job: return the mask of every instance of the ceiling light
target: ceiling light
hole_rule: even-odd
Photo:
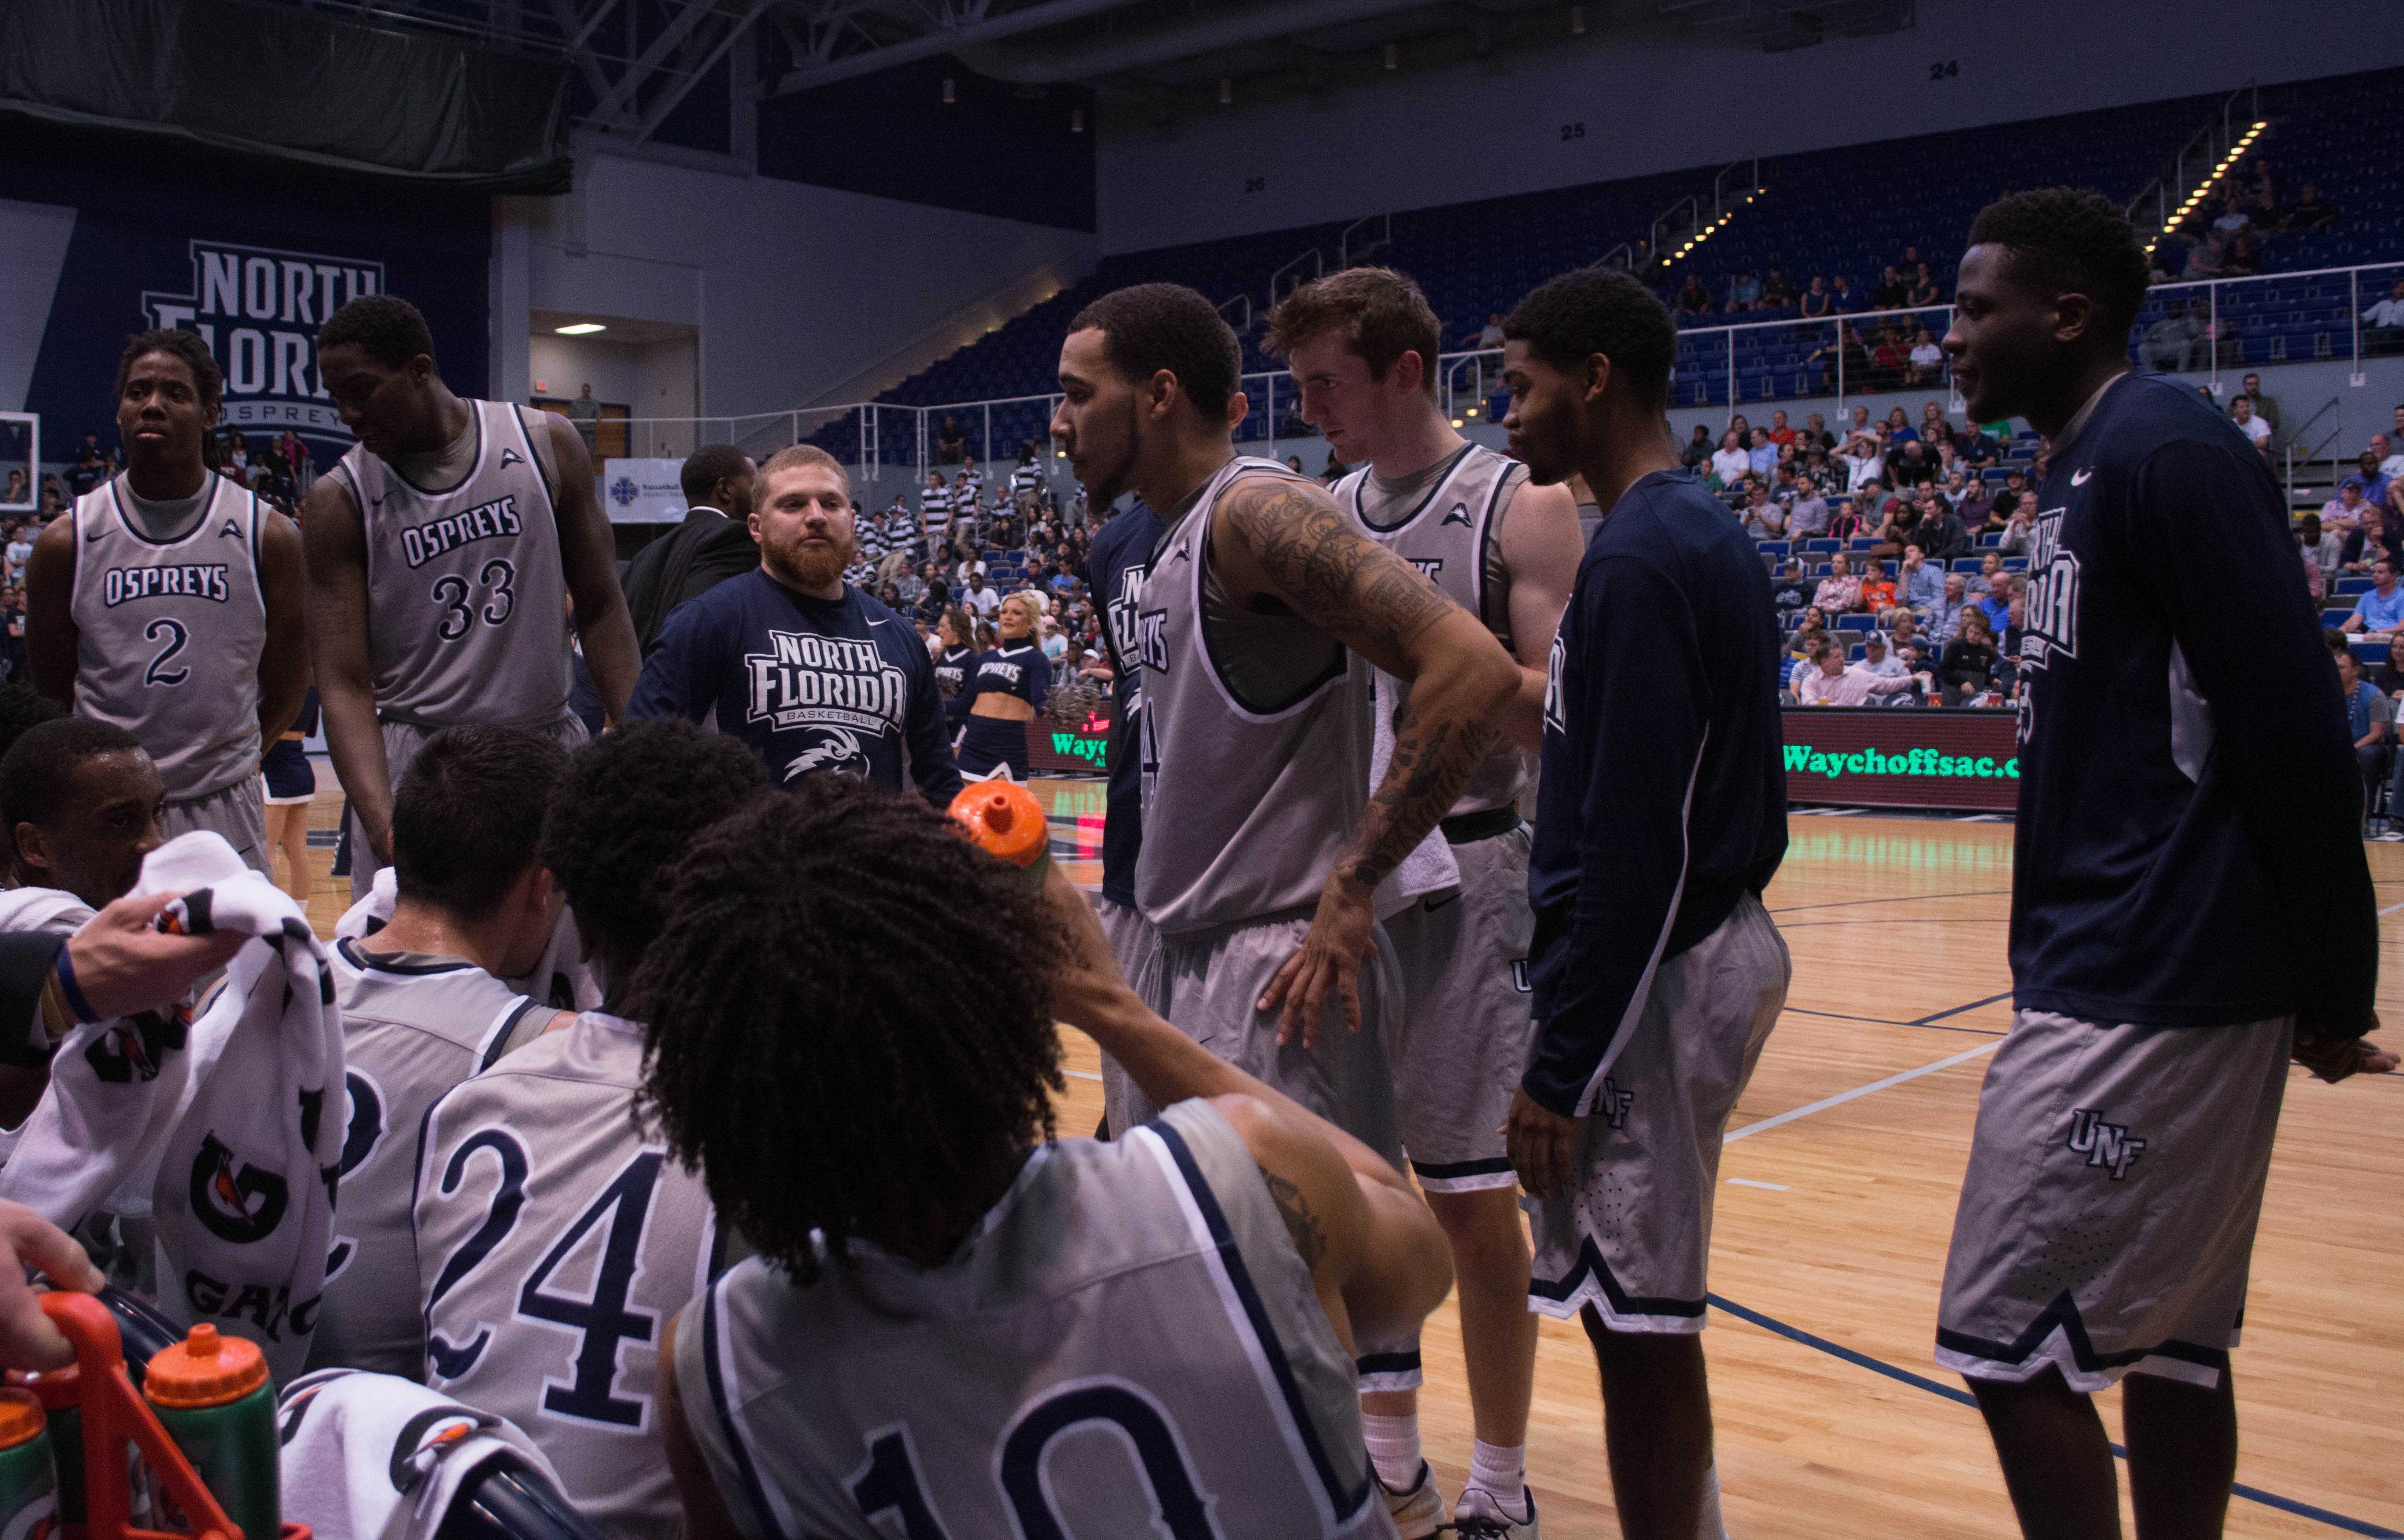
[[[1461,419],[1457,418],[1452,420],[1452,425],[1456,428],[1460,428],[1465,426],[1465,422]]]
[[[1399,45],[1391,41],[1385,45],[1383,54],[1383,65],[1386,70],[1391,72],[1399,69]]]
[[[583,322],[555,327],[556,334],[566,336],[582,336],[601,332],[607,329],[603,324],[588,322]]]
[[[1572,6],[1570,14],[1570,31],[1572,35],[1584,35],[1586,30],[1586,11],[1584,6]]]
[[[1478,416],[1479,412],[1479,409],[1473,407],[1465,409],[1465,416],[1472,418]]]
[[[957,104],[956,78],[947,76],[943,81],[942,100],[945,105]]]
[[[2254,132],[2258,132],[2267,128],[2267,120],[2259,120],[2251,125]]]

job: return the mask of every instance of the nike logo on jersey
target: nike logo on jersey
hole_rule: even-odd
[[[524,465],[524,460],[514,450],[504,448],[498,462],[498,468],[506,469],[512,465]]]
[[[218,538],[232,537],[239,539],[242,535],[239,526],[235,520],[229,519],[223,525],[218,533]]]
[[[1472,521],[1465,505],[1457,503],[1446,516],[1442,521],[1442,525],[1460,524],[1467,527]]]
[[[1461,895],[1459,890],[1455,889],[1442,895],[1431,895],[1424,899],[1422,903],[1423,911],[1431,913],[1440,910],[1458,901]]]
[[[2071,485],[2076,486],[2083,485],[2094,473],[2091,466],[2075,472],[2071,479]]]
[[[106,532],[103,529],[94,531],[85,536],[86,543],[90,543],[101,539]]]

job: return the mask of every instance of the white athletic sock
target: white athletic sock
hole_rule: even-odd
[[[1380,1481],[1392,1491],[1407,1491],[1416,1485],[1422,1458],[1419,1420],[1416,1412],[1398,1416],[1378,1415],[1363,1412],[1362,1419],[1365,1446]]]
[[[1474,1440],[1472,1468],[1467,1484],[1489,1493],[1507,1509],[1525,1514],[1525,1445],[1504,1447]]]
[[[1715,1463],[1707,1468],[1697,1540],[1728,1540],[1722,1512],[1720,1489]]]

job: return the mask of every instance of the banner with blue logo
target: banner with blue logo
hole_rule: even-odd
[[[682,521],[689,509],[681,486],[682,458],[611,458],[602,461],[601,485],[605,507],[611,521],[632,523],[670,523]]]
[[[321,471],[353,442],[316,376],[314,332],[337,307],[360,295],[389,292],[411,299],[426,316],[441,377],[462,396],[487,392],[490,201],[481,194],[428,189],[286,163],[254,161],[164,143],[12,120],[0,139],[0,407],[40,413],[46,460],[71,461],[88,431],[119,457],[113,395],[118,356],[129,334],[152,327],[186,327],[207,339],[225,378],[224,422],[255,439],[298,431]]]

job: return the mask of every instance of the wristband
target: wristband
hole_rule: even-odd
[[[62,944],[53,963],[53,974],[65,1003],[79,1023],[91,1024],[102,1019],[91,1007],[77,985],[70,959],[71,944]]]

